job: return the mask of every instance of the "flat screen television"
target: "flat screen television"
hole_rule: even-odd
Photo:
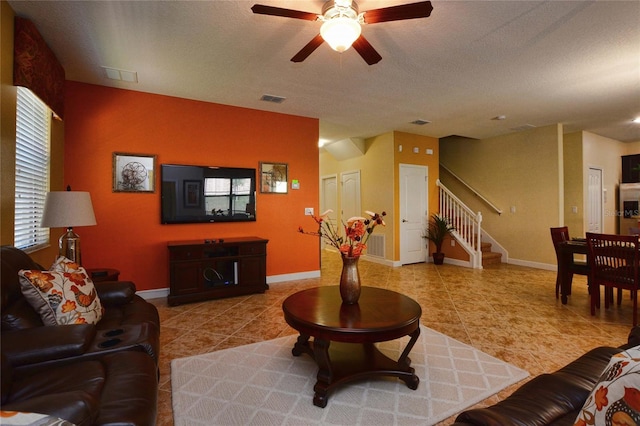
[[[161,164],[161,223],[166,224],[189,223],[206,223],[229,222],[256,221],[255,199],[256,193],[256,169],[206,166]]]

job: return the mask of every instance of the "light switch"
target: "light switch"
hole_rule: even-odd
[[[572,206],[572,213],[577,214],[578,212],[578,207],[576,206]]]

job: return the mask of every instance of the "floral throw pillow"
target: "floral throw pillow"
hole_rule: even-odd
[[[29,270],[20,270],[19,274],[22,293],[31,305],[39,314],[45,325],[81,324],[86,323],[95,324],[102,318],[103,310],[94,285],[84,268],[68,259],[62,257],[57,259],[49,271]]]
[[[598,425],[640,425],[640,346],[636,346],[613,356],[600,379],[587,399],[574,424],[575,426]]]

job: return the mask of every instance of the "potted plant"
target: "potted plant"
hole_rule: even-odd
[[[433,257],[434,264],[438,265],[442,264],[445,256],[442,252],[442,245],[446,237],[450,235],[455,229],[450,223],[447,218],[437,214],[433,214],[423,237],[434,243],[436,250],[432,255]]]

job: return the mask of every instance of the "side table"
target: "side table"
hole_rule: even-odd
[[[118,281],[120,272],[119,270],[111,268],[92,268],[90,269],[86,269],[89,276],[94,282],[109,281]]]

